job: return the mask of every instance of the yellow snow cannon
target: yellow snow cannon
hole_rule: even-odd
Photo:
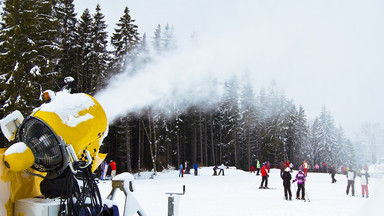
[[[91,96],[83,93],[73,94],[62,92],[58,92],[54,99],[34,110],[32,114],[23,120],[23,121],[18,127],[16,135],[17,143],[13,145],[5,152],[4,161],[6,166],[13,171],[18,171],[25,170],[31,166],[31,152],[33,153],[34,161],[32,168],[41,172],[48,172],[46,177],[51,178],[57,176],[68,166],[70,161],[79,159],[88,162],[92,164],[92,172],[98,167],[98,161],[103,161],[97,157],[100,145],[107,134],[108,128],[107,117],[101,105]],[[28,150],[23,150],[25,146]]]
[[[83,93],[72,94],[65,92],[57,92],[54,98],[34,110],[30,116],[24,118],[19,111],[15,111],[0,121],[1,129],[7,139],[16,143],[5,149],[0,149],[0,158],[4,162],[0,164],[0,189],[6,192],[0,198],[3,202],[0,205],[0,215],[12,215],[13,209],[13,204],[17,199],[34,197],[40,194],[40,182],[44,179],[53,179],[58,176],[75,161],[82,161],[86,162],[87,166],[91,166],[93,173],[107,154],[99,154],[99,148],[108,132],[108,124],[105,112],[101,105],[91,96]]]

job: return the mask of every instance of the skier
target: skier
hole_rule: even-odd
[[[198,174],[198,164],[196,163],[195,162],[193,166],[194,170],[194,175],[197,176]]]
[[[256,160],[256,171],[257,171],[256,175],[261,175],[259,174],[260,170],[260,164],[259,160]]]
[[[303,165],[303,169],[305,176],[307,176],[308,164],[304,159]]]
[[[101,170],[100,180],[101,178],[101,180],[105,180],[106,172],[107,174],[108,165],[106,161],[104,159],[100,166]]]
[[[293,180],[293,183],[297,181],[297,185],[298,187],[296,195],[296,199],[300,199],[299,196],[300,198],[299,194],[300,196],[300,191],[302,192],[301,195],[302,195],[301,198],[303,200],[305,200],[305,185],[306,177],[303,172],[302,170],[299,170],[297,175],[296,176],[295,180]]]
[[[346,176],[347,172],[347,167],[346,166],[342,166],[343,175],[344,173]]]
[[[291,171],[292,173],[293,171],[294,166],[292,162],[291,164],[290,162],[289,167]]]
[[[255,168],[252,164],[251,168],[250,173],[255,173]]]
[[[364,169],[360,172],[359,176],[361,177],[361,181],[362,195],[363,199],[366,193],[366,198],[370,197],[369,196],[368,189],[368,177],[370,177],[369,172]]]
[[[184,173],[183,165],[181,164],[180,163],[179,170],[179,177],[183,177]]]
[[[185,174],[190,174],[190,165],[188,161],[186,159],[185,164]]]
[[[213,168],[214,174],[213,172],[213,176],[217,176],[217,171],[218,167],[215,165]]]
[[[332,183],[336,183],[338,181],[335,179],[336,171],[336,170],[334,166],[332,164],[330,167],[330,172],[332,180]]]
[[[271,166],[269,160],[267,163],[267,168],[269,174],[270,172],[270,168]]]
[[[286,167],[290,168],[290,164],[289,160],[286,160],[285,165]]]
[[[113,179],[116,175],[116,165],[115,161],[111,160],[110,161],[109,165],[111,168],[111,178]]]
[[[284,191],[285,199],[288,200],[288,193],[289,195],[289,200],[293,199],[292,198],[292,195],[290,186],[290,182],[292,178],[290,172],[290,168],[286,168],[284,172],[283,173],[282,177],[283,181]]]
[[[317,163],[315,166],[315,171],[318,172],[319,172],[319,165]]]
[[[224,175],[224,169],[227,167],[223,165],[225,164],[221,164],[219,168],[220,168],[220,170],[218,175],[222,174],[220,173],[222,172],[223,177]]]
[[[348,196],[349,192],[351,186],[352,188],[352,196],[355,196],[354,184],[356,175],[356,172],[352,169],[354,168],[350,168],[348,171],[346,176],[348,180],[347,188],[346,193]]]
[[[269,189],[267,185],[268,185],[268,178],[269,176],[267,170],[266,163],[264,163],[261,169],[261,173],[262,177],[261,185],[260,185],[259,189]],[[265,186],[263,186],[263,185],[265,181]]]
[[[324,163],[322,164],[323,168],[323,173],[327,173],[328,172],[327,165],[328,164]]]

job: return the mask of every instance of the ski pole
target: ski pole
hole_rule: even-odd
[[[305,190],[305,194],[307,197],[308,202],[312,202],[311,201],[309,198],[308,193],[306,188]]]

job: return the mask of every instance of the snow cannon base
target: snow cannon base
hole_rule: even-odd
[[[14,215],[33,216],[53,216],[53,215],[57,216],[60,209],[60,199],[54,199],[32,198],[26,198],[24,199],[20,199],[15,202],[15,204]]]

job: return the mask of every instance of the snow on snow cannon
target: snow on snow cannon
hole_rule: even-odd
[[[0,189],[4,192],[0,197],[0,215],[13,215],[15,202],[24,198],[29,198],[41,195],[43,186],[39,185],[45,181],[51,179],[55,180],[57,177],[65,175],[69,169],[75,174],[79,169],[84,168],[90,169],[92,174],[106,156],[105,154],[99,154],[99,148],[108,131],[108,124],[106,115],[101,105],[91,96],[83,93],[71,94],[68,92],[58,92],[54,95],[50,94],[49,100],[44,96],[45,104],[34,110],[31,115],[24,119],[22,115],[19,111],[15,111],[0,121],[1,129],[7,140],[16,142],[6,149],[0,149],[0,159],[3,163],[0,162]],[[74,164],[79,164],[79,166],[73,167]],[[25,173],[32,174],[27,176]],[[57,187],[61,187],[56,183]]]

